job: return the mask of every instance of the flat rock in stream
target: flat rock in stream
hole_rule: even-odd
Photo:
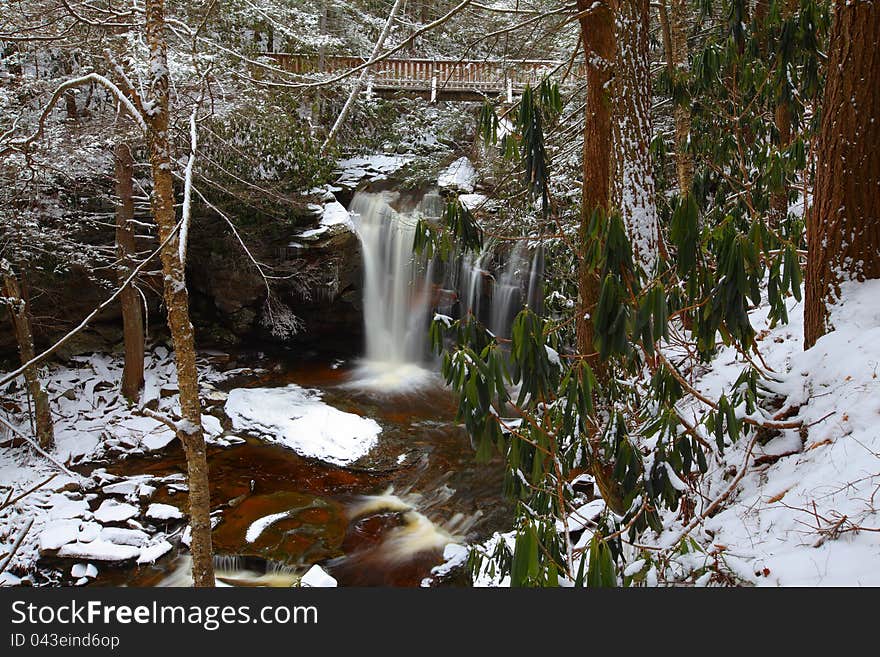
[[[141,552],[140,548],[124,545],[120,545],[99,539],[88,543],[82,543],[76,542],[65,545],[58,551],[58,556],[64,558],[72,558],[95,561],[119,562],[137,558]]]

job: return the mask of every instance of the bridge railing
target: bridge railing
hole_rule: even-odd
[[[394,89],[501,92],[506,89],[520,91],[528,84],[534,85],[546,74],[560,67],[561,62],[548,60],[474,60],[410,59],[389,59],[376,62],[370,69],[370,83],[373,88]],[[356,68],[365,62],[362,58],[343,56],[321,56],[290,53],[264,53],[263,55],[272,59],[283,69],[295,74],[330,73]]]

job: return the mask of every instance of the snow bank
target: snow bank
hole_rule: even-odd
[[[880,281],[843,284],[840,303],[831,310],[830,320],[835,330],[822,337],[810,350],[803,351],[803,305],[789,301],[790,324],[770,329],[765,306],[752,313],[752,323],[759,332],[759,350],[780,381],[768,384],[806,426],[805,440],[795,428],[755,448],[748,474],[741,481],[738,493],[715,515],[694,536],[710,549],[721,549],[722,559],[742,579],[767,586],[880,585],[880,532],[858,531],[858,527],[880,528],[880,513],[875,510],[880,474],[880,328]],[[697,383],[702,392],[715,398],[731,387],[745,365],[732,348],[722,350],[709,371]],[[702,492],[710,500],[728,485],[723,473],[732,466],[741,467],[747,446],[741,442],[728,451],[710,474]]]
[[[349,464],[366,455],[377,443],[381,427],[374,420],[338,410],[320,400],[320,392],[293,385],[279,388],[238,388],[230,391],[225,410],[236,430],[260,434],[272,441],[287,446],[303,456],[315,458],[338,465]]]

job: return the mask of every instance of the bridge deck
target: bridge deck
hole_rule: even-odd
[[[521,92],[527,84],[535,85],[546,75],[559,67],[561,63],[557,61],[541,60],[525,60],[505,61],[479,60],[405,59],[385,59],[370,67],[369,84],[375,90],[430,92],[493,94]],[[283,69],[296,74],[331,73],[350,70],[364,63],[363,58],[340,56],[320,56],[286,53],[262,53],[272,59]]]

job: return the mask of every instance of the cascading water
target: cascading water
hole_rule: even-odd
[[[412,253],[418,214],[438,211],[439,195],[427,196],[414,212],[405,214],[396,212],[391,205],[397,195],[386,193],[356,193],[350,208],[361,241],[364,266],[364,315],[366,339],[365,360],[355,379],[355,384],[385,389],[403,388],[425,380],[429,373],[420,367],[426,356],[426,329],[432,304],[432,289],[433,263],[421,261]]]
[[[412,252],[418,219],[436,220],[441,215],[444,201],[437,192],[428,192],[411,211],[396,211],[392,205],[399,204],[400,195],[392,192],[372,193],[361,192],[355,195],[350,208],[361,242],[364,266],[364,314],[366,341],[365,359],[352,384],[392,391],[420,385],[432,379],[429,370],[422,368],[428,358],[427,329],[433,311],[460,317],[470,312],[500,337],[509,337],[514,316],[526,304],[539,311],[542,298],[543,254],[539,246],[530,256],[524,242],[517,242],[513,249],[505,251],[501,242],[489,245],[480,253],[456,254],[449,263],[420,258]]]

